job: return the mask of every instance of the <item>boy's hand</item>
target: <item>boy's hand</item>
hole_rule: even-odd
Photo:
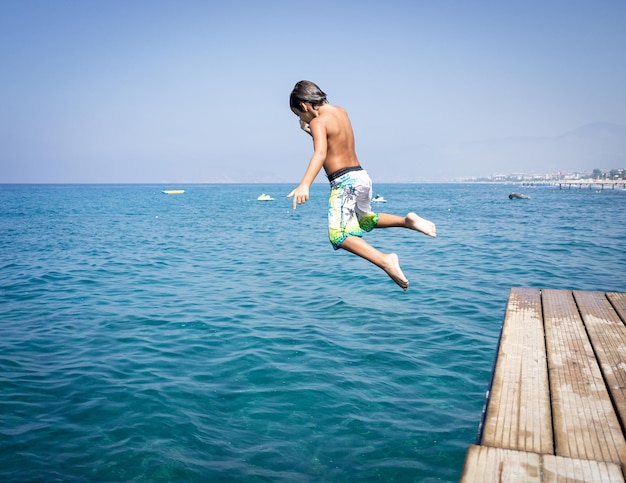
[[[301,204],[306,202],[309,198],[309,188],[305,186],[299,186],[290,192],[287,196],[289,198],[293,197],[293,209],[295,210],[297,204]]]

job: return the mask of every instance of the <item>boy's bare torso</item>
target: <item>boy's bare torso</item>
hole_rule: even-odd
[[[311,123],[322,123],[326,133],[326,157],[323,165],[327,175],[331,174],[340,169],[360,165],[355,150],[355,144],[353,130],[347,112],[341,107],[328,104],[325,104],[319,108],[319,115]],[[315,143],[322,141],[314,138]]]

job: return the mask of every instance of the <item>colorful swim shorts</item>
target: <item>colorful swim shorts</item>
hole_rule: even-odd
[[[377,224],[379,215],[371,211],[372,182],[366,171],[359,167],[343,169],[329,176],[331,186],[328,207],[328,226],[329,240],[336,251],[343,241],[349,236],[357,236],[362,237],[363,231],[370,232]]]

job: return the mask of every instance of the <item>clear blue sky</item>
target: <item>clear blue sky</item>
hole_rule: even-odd
[[[626,166],[626,0],[430,1],[205,1],[0,1],[0,182],[107,183],[299,182],[312,151],[311,139],[299,130],[297,119],[288,109],[288,96],[296,81],[307,78],[319,84],[332,102],[348,109],[355,130],[358,156],[376,182],[444,180],[459,176],[479,176],[502,172],[565,171],[618,168]]]

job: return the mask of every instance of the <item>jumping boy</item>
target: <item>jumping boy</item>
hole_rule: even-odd
[[[293,197],[293,208],[309,200],[309,188],[323,166],[331,185],[328,208],[329,238],[335,250],[342,248],[367,260],[384,270],[394,282],[404,290],[408,288],[409,282],[404,275],[399,264],[398,256],[394,253],[386,254],[373,247],[362,238],[363,230],[368,232],[375,228],[402,227],[418,231],[432,237],[437,237],[435,224],[410,212],[404,217],[382,213],[373,213],[371,207],[372,183],[367,173],[360,165],[356,155],[354,137],[350,121],[346,111],[341,107],[329,104],[323,91],[311,81],[300,81],[295,86],[290,96],[290,108],[300,118],[300,128],[313,137],[314,151],[306,171],[298,187],[289,193],[286,197]]]

